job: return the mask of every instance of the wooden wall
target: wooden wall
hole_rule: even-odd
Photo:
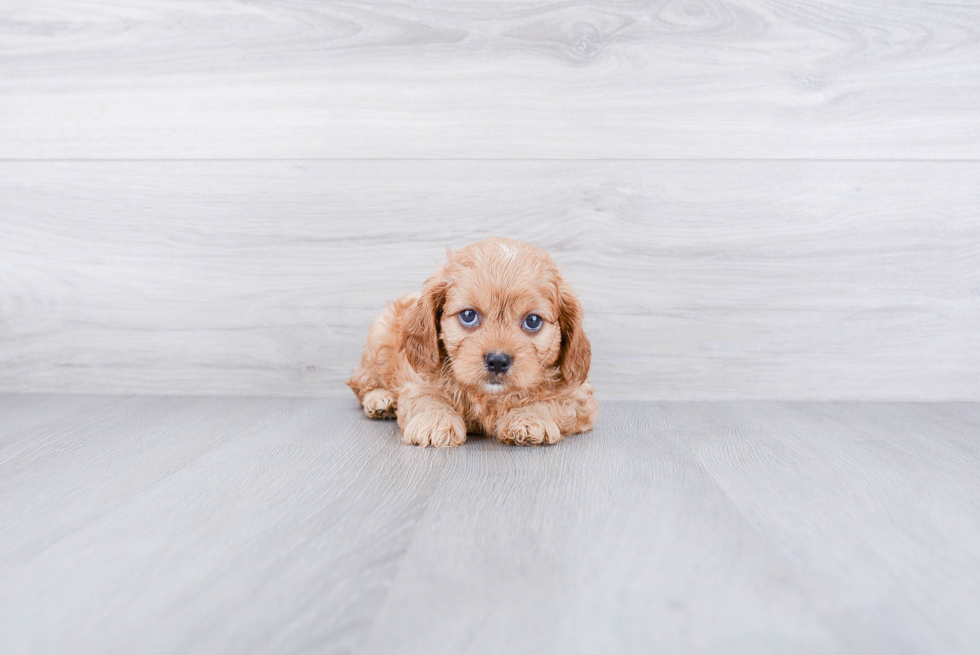
[[[285,395],[346,395],[342,382],[356,362],[368,323],[384,302],[416,289],[444,257],[443,251],[489,235],[512,236],[550,249],[583,299],[594,350],[593,379],[603,398],[980,399],[980,5],[832,1],[734,2],[316,2],[311,0],[91,2],[40,0],[0,11],[0,391],[38,391]]]

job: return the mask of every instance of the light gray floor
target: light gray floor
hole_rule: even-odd
[[[191,398],[9,395],[0,398],[0,653],[481,653],[818,652],[976,652],[980,631],[976,606],[980,593],[980,404],[605,403],[599,429],[551,448],[510,448],[479,437],[455,451],[417,450],[398,443],[394,423],[364,420],[352,399]]]

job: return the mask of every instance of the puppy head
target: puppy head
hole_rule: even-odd
[[[580,384],[586,380],[590,366],[591,348],[582,328],[582,307],[548,254],[538,248],[507,239],[493,238],[475,243],[452,254],[444,267],[427,280],[420,299],[408,316],[402,335],[402,346],[411,365],[420,373],[433,375],[442,371],[472,391],[487,394],[532,389],[565,384]]]

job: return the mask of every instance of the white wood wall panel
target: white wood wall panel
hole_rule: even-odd
[[[370,2],[140,0],[136,2],[34,0],[0,7],[0,159],[111,158],[696,158],[975,159],[980,153],[980,4],[973,1],[931,3],[831,0],[765,2],[754,0],[667,0],[656,2]]]
[[[6,162],[0,171],[0,390],[228,394],[346,395],[342,382],[355,364],[369,323],[385,301],[416,289],[444,258],[443,245],[459,246],[487,235],[509,235],[550,249],[584,300],[594,351],[594,381],[604,398],[980,399],[980,163],[704,161],[673,162],[395,161],[299,162]]]

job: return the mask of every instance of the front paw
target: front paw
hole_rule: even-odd
[[[396,401],[394,396],[386,390],[382,389],[375,389],[364,394],[362,405],[365,413],[369,418],[378,419],[390,419],[395,417],[396,413]]]
[[[557,443],[563,438],[559,426],[552,419],[531,413],[516,411],[504,418],[496,432],[497,439],[501,442],[522,445],[548,445]]]
[[[405,427],[402,441],[407,444],[413,444],[422,447],[453,447],[464,443],[466,438],[466,429],[462,419],[458,416],[448,412],[436,411],[430,411],[412,417]]]

